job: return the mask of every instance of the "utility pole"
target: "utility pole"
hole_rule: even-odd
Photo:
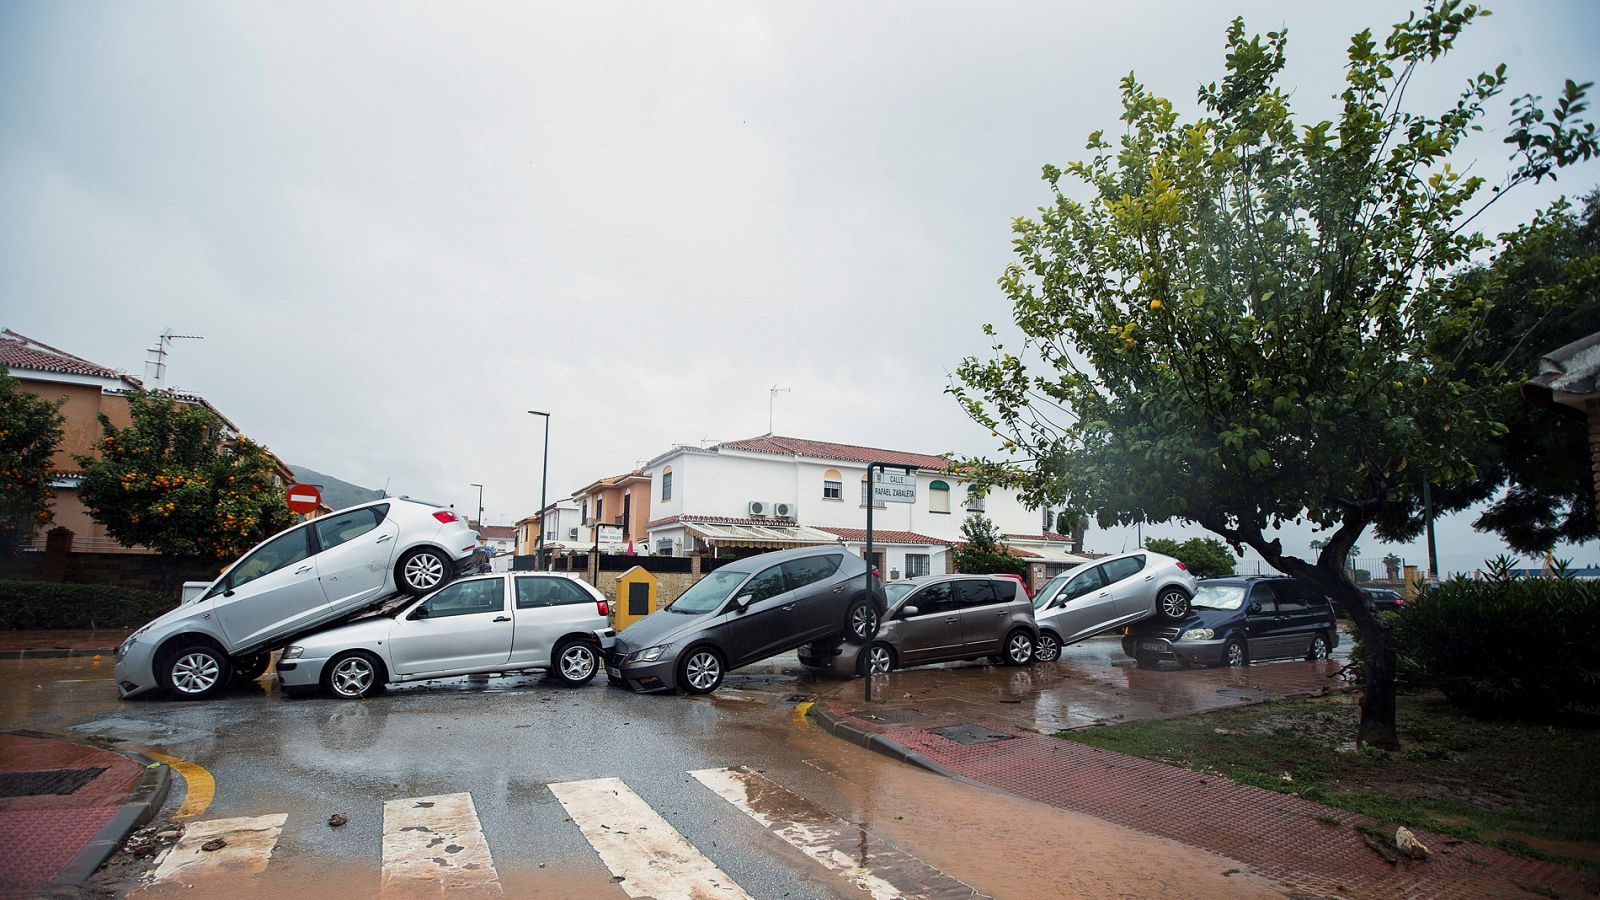
[[[541,471],[541,483],[539,521],[540,530],[537,547],[536,564],[540,571],[545,570],[545,535],[547,530],[545,518],[547,502],[546,497],[550,424],[550,413],[532,410],[527,410],[529,414],[539,416],[544,419],[543,465]]]
[[[791,392],[790,388],[780,388],[775,384],[769,390],[769,435],[773,434],[773,413],[775,397],[777,393]]]
[[[483,493],[484,485],[477,483],[470,483],[469,486],[473,486],[478,488],[478,505],[477,525],[480,530],[484,527],[483,516]]]
[[[1425,480],[1423,488],[1424,515],[1428,560],[1428,568],[1430,583],[1438,580],[1438,570],[1434,523],[1434,516],[1431,498],[1431,485]]]

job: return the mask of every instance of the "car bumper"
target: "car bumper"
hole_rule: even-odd
[[[649,663],[623,664],[621,654],[608,653],[606,657],[606,668],[609,684],[636,692],[666,692],[676,689],[676,655]]]
[[[1123,652],[1131,657],[1175,661],[1186,664],[1219,665],[1222,661],[1226,639],[1200,640],[1177,640],[1144,636],[1125,636],[1122,640]]]
[[[159,686],[154,673],[152,655],[154,647],[148,643],[136,642],[124,654],[119,650],[114,668],[114,677],[121,699],[127,699],[156,690]]]
[[[276,665],[276,672],[281,687],[293,689],[315,687],[319,686],[323,668],[327,662],[328,658],[297,658],[292,660],[279,660]]]
[[[846,642],[841,645],[820,647],[812,645],[801,646],[796,652],[801,664],[816,671],[828,672],[836,675],[851,676],[858,673],[858,661],[862,647],[852,642]]]

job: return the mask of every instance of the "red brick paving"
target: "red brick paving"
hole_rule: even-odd
[[[1148,671],[1068,663],[1024,669],[913,670],[880,680],[879,703],[864,704],[859,680],[821,701],[834,718],[872,732],[959,775],[1046,804],[1083,813],[1225,855],[1294,890],[1326,896],[1416,898],[1435,897],[1593,896],[1593,887],[1568,869],[1422,831],[1417,836],[1435,852],[1430,860],[1389,865],[1363,842],[1353,824],[1372,820],[1299,798],[1056,738],[1048,734],[1063,720],[1125,721],[1182,714],[1257,699],[1305,694],[1328,686],[1328,663],[1288,663],[1235,670]],[[936,726],[975,723],[1015,737],[991,743],[963,745],[928,731]]]
[[[144,774],[141,766],[127,757],[77,742],[0,733],[0,772],[16,772],[92,768],[105,768],[94,780],[70,795],[0,797],[0,861],[0,886],[14,888],[49,884],[114,815]]]

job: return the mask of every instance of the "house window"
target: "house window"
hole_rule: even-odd
[[[965,508],[970,511],[981,512],[985,510],[985,498],[981,489],[975,485],[968,487]]]
[[[930,575],[930,554],[913,554],[909,553],[905,556],[906,578]]]
[[[670,465],[662,470],[662,480],[661,499],[663,502],[671,500],[672,496],[672,471]]]
[[[581,509],[581,523],[587,523],[590,521],[589,516],[589,508],[587,498],[582,502]]]
[[[868,502],[870,494],[868,481],[866,476],[863,476],[861,482],[861,504],[864,508]],[[873,505],[880,509],[886,508],[884,501],[880,500]]]
[[[826,500],[842,500],[842,475],[836,470],[827,470],[824,475],[822,498]]]
[[[934,480],[929,487],[929,511],[933,513],[941,513],[946,514],[950,513],[949,485],[941,480]]]

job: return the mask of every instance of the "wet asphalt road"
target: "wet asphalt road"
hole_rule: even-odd
[[[0,720],[5,726],[104,736],[200,764],[215,778],[215,795],[200,819],[288,813],[262,893],[298,891],[310,897],[370,893],[382,836],[384,801],[470,791],[490,850],[509,893],[623,895],[547,785],[554,783],[617,776],[754,897],[862,897],[862,892],[771,835],[688,775],[692,770],[742,766],[917,855],[920,859],[997,897],[1053,890],[1127,892],[1131,883],[1102,853],[1095,867],[1059,859],[1063,871],[1032,874],[984,849],[994,841],[1039,840],[1040,831],[1057,835],[1065,853],[1101,842],[1126,849],[1141,836],[951,782],[888,760],[820,732],[795,713],[797,704],[840,683],[810,673],[790,655],[733,673],[719,692],[707,697],[635,695],[596,682],[574,690],[532,674],[403,685],[364,702],[282,698],[269,677],[212,702],[182,703],[159,700],[119,702],[110,681],[111,660],[71,659],[0,662]],[[1111,641],[1097,640],[1069,649],[1069,659],[1093,665],[1129,665]],[[115,894],[134,890],[139,870],[133,868],[101,878]],[[1164,860],[1189,849],[1151,838],[1145,850]],[[171,816],[184,796],[177,778],[164,814]],[[324,824],[333,813],[347,814],[350,824],[335,830]],[[1187,882],[1183,890],[1195,897],[1210,893],[1203,883]],[[1151,892],[1169,887],[1146,872]]]

